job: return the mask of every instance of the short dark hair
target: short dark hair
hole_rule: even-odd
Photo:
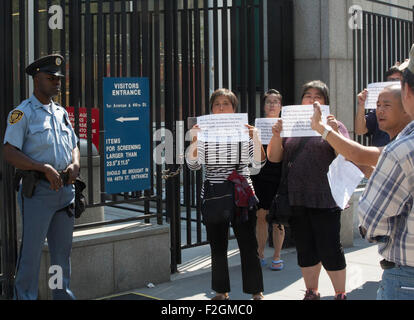
[[[282,102],[283,97],[282,96],[282,95],[278,90],[274,89],[269,89],[263,96],[262,100],[263,104],[265,103],[267,98],[271,95],[273,94],[277,96],[278,99]]]
[[[395,73],[397,73],[402,74],[402,73],[397,66],[392,66],[385,74],[385,78],[387,78]]]
[[[215,90],[212,94],[209,102],[210,106],[210,111],[212,110],[213,104],[216,98],[220,96],[224,96],[228,98],[230,101],[233,107],[233,110],[236,111],[239,103],[237,96],[230,90],[225,88],[222,88]]]
[[[401,85],[403,86],[407,83],[410,88],[414,91],[414,74],[407,68],[403,71],[402,76]]]
[[[309,89],[316,89],[323,95],[325,102],[326,106],[330,104],[329,93],[329,89],[327,85],[323,82],[319,80],[313,80],[303,85],[302,89],[302,93],[301,100]]]

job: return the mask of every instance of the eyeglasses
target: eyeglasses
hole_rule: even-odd
[[[266,102],[265,105],[280,105],[282,104],[278,101],[276,102]]]

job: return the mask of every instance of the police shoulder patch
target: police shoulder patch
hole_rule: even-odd
[[[9,119],[9,123],[12,125],[18,123],[22,118],[24,114],[22,111],[18,110],[14,110],[11,114]]]

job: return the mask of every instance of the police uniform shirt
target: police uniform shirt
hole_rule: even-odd
[[[77,145],[78,140],[70,123],[68,115],[64,108],[52,101],[49,107],[41,104],[33,94],[30,98],[24,101],[15,109],[9,113],[7,127],[4,140],[4,144],[8,143],[18,148],[27,156],[36,161],[49,164],[59,171],[65,170],[72,162],[72,151]]]

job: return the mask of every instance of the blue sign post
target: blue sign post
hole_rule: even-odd
[[[126,192],[140,191],[149,189],[151,184],[150,155],[150,139],[149,135],[150,119],[149,83],[148,78],[104,78],[103,87],[104,97],[104,126],[105,188],[106,193],[111,194]]]

